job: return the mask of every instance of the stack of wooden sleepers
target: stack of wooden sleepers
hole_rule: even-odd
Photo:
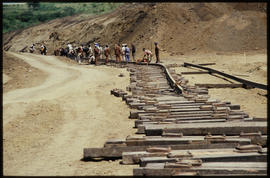
[[[166,69],[163,65],[143,65],[127,64],[130,75],[130,84],[126,89],[132,93],[132,95],[122,92],[122,99],[128,104],[131,109],[129,118],[134,120],[134,127],[137,128],[137,134],[123,139],[108,139],[103,148],[84,148],[84,159],[95,158],[121,158],[123,164],[138,164],[140,167],[132,169],[134,176],[141,175],[149,176],[153,175],[164,176],[199,175],[203,176],[216,175],[267,175],[267,123],[264,119],[251,117],[246,113],[240,110],[240,106],[231,103],[227,101],[223,102],[215,99],[211,99],[208,93],[208,89],[195,86],[189,86],[188,81],[180,75],[176,75],[174,71]],[[175,91],[176,86],[182,88],[181,94]],[[175,83],[170,83],[168,78]]]

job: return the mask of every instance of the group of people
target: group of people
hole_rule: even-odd
[[[81,64],[83,59],[87,59],[90,63],[94,64],[98,64],[99,59],[104,59],[103,54],[105,58],[105,62],[108,63],[109,59],[109,57],[112,59],[111,51],[108,45],[106,45],[103,47],[99,44],[98,43],[94,43],[93,49],[90,45],[82,45],[75,47],[72,46],[72,44],[67,44],[66,48],[62,47],[58,48],[59,49],[54,50],[54,55],[65,56],[75,60],[80,64]],[[119,43],[114,45],[114,53],[116,60],[117,63],[120,63],[122,61],[129,62],[131,61],[130,54],[131,53],[133,62],[145,62],[150,63],[152,59],[153,55],[153,53],[148,49],[143,48],[144,56],[140,59],[135,60],[136,48],[134,44],[131,44],[129,49],[128,44],[122,44],[121,47]],[[160,56],[159,58],[160,49],[157,42],[154,43],[155,49],[156,63],[160,63]],[[41,54],[46,55],[47,51],[46,46],[42,45],[40,49]],[[33,53],[35,49],[35,44],[34,44],[30,47],[29,52]]]
[[[110,54],[109,48],[107,44],[104,48],[102,47],[97,43],[95,43],[93,48],[92,49],[91,45],[87,46],[83,46],[83,45],[77,47],[73,47],[72,44],[68,44],[66,47],[66,48],[61,47],[58,49],[54,50],[54,55],[56,55],[65,56],[75,60],[76,60],[80,65],[83,59],[88,59],[89,61],[89,63],[96,63],[97,65],[97,62],[101,57],[102,59],[104,54],[106,57],[106,62],[108,62],[108,58]]]
[[[123,44],[121,49],[119,44],[115,44],[115,49],[114,47],[115,52],[116,62],[120,62],[125,60],[127,62],[131,61],[130,60],[130,50],[127,44]],[[145,62],[150,63],[152,59],[153,55],[151,51],[147,49],[143,48],[144,55],[142,59],[139,59],[135,60],[135,57],[136,49],[134,44],[131,44],[131,50],[132,54],[133,62]],[[157,42],[155,42],[154,45],[155,45],[155,49],[156,63],[160,63],[160,58],[159,53],[160,55],[160,49]]]
[[[114,51],[115,56],[116,58],[116,62],[118,62],[118,63],[122,61],[129,62],[130,60],[130,49],[127,44],[122,44],[122,47],[120,47],[120,44],[115,44]],[[133,58],[133,62],[135,59],[135,55],[136,49],[134,44],[131,44],[131,50]]]

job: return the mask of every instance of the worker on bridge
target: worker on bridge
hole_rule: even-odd
[[[151,62],[152,58],[153,55],[151,51],[144,48],[143,49],[144,52],[143,61],[149,63]]]
[[[160,59],[159,52],[160,54],[160,49],[157,42],[154,43],[155,47],[155,53],[156,59],[156,63],[160,63]]]

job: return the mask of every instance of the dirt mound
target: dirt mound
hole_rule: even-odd
[[[11,33],[4,35],[4,50],[19,51],[33,43],[37,43],[38,48],[44,42],[47,46],[49,54],[53,54],[53,49],[67,45],[67,43],[71,43],[75,45],[97,42],[103,45],[107,44],[112,45],[116,43],[133,43],[138,47],[139,53],[142,53],[142,48],[145,47],[154,50],[153,41],[159,42],[162,52],[174,55],[180,55],[190,53],[201,53],[218,51],[225,52],[240,52],[254,50],[266,50],[266,3],[127,3],[110,13],[97,16],[80,15],[53,20],[47,23],[31,27],[24,30]]]
[[[43,81],[47,76],[47,74],[31,66],[27,63],[17,58],[16,57],[5,52],[3,52],[3,92],[11,91],[15,89],[21,88],[25,88],[25,86],[32,87],[41,84]]]

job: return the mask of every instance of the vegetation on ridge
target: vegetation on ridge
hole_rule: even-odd
[[[113,10],[117,7],[123,3],[64,3],[47,3],[43,2],[39,3],[32,3],[28,2],[28,3],[3,4],[3,33],[12,31],[24,28],[51,20],[62,17],[69,16],[77,14],[100,14],[109,12]]]

